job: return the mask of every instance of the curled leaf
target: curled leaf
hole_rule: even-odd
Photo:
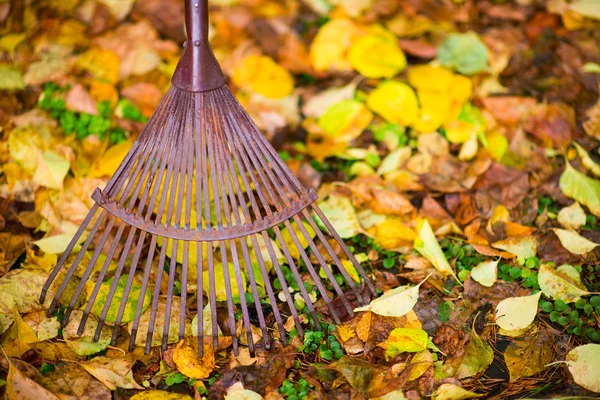
[[[450,275],[456,278],[455,274],[447,260],[436,238],[428,221],[424,220],[421,224],[417,238],[414,241],[414,248],[429,261],[432,263],[435,268],[445,276],[449,276]]]

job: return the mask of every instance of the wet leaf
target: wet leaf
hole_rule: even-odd
[[[509,372],[511,382],[515,381],[524,377],[532,376],[544,370],[546,365],[552,360],[552,352],[549,346],[548,337],[541,331],[537,334],[528,334],[520,338],[514,339],[509,345],[504,352],[504,359]]]
[[[566,362],[575,382],[586,389],[600,394],[600,344],[586,344],[573,349],[566,355]]]
[[[562,229],[554,228],[553,231],[558,237],[562,245],[570,252],[574,254],[582,255],[590,252],[600,245],[591,241],[580,235],[574,231],[570,231]]]
[[[370,302],[369,305],[354,309],[355,312],[364,311],[370,311],[379,315],[391,317],[400,317],[406,314],[413,309],[419,297],[419,288],[426,280],[427,278],[414,287],[405,286],[401,286],[385,293],[380,297]]]
[[[494,261],[481,262],[471,270],[471,278],[477,282],[484,286],[489,287],[493,286],[497,280],[498,276],[498,271],[497,271],[499,260]]]
[[[118,358],[114,359],[102,356],[99,356],[85,362],[79,364],[88,372],[109,388],[110,390],[114,390],[118,387],[126,389],[144,389],[134,380],[132,372],[133,362],[127,358]]]
[[[473,75],[488,70],[488,49],[476,33],[472,32],[462,34],[450,34],[438,49],[438,58],[441,64],[447,67],[455,68],[459,73],[467,75]]]
[[[507,330],[518,330],[526,328],[533,322],[537,314],[538,306],[538,302],[542,292],[537,293],[529,296],[519,297],[511,297],[500,301],[496,307],[496,324],[501,328]]]
[[[215,363],[213,350],[209,346],[205,346],[202,359],[198,359],[198,351],[183,340],[178,343],[173,354],[173,361],[176,365],[178,370],[183,374],[192,378],[199,379],[207,379],[215,367]]]
[[[384,81],[375,89],[371,92],[367,98],[367,105],[370,110],[381,116],[390,122],[397,123],[406,126],[411,125],[416,121],[419,116],[419,106],[416,94],[412,88],[403,82],[393,81]]]
[[[452,384],[444,383],[432,393],[432,400],[460,400],[476,398],[484,396],[483,394],[477,394],[462,388],[462,387]]]
[[[567,161],[565,170],[560,178],[560,188],[564,195],[573,199],[581,204],[585,205],[595,216],[600,216],[600,181],[591,178],[575,169]]]
[[[420,227],[418,235],[414,242],[414,248],[424,257],[433,264],[434,267],[445,276],[450,276],[456,277],[452,268],[448,262],[427,220],[425,220],[420,223]]]
[[[573,266],[565,264],[555,269],[549,264],[545,263],[540,266],[538,277],[538,282],[541,289],[545,296],[555,300],[561,300],[567,303],[572,303],[577,301],[583,296],[590,294],[581,281],[580,274]]]
[[[560,210],[558,214],[557,218],[559,222],[564,228],[568,229],[577,230],[586,223],[586,215],[584,211],[577,201],[573,203],[573,204]]]

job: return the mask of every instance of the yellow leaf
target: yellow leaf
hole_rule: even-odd
[[[494,261],[482,262],[472,269],[471,274],[471,278],[477,282],[484,286],[489,287],[493,286],[497,279],[497,268],[499,260]]]
[[[496,131],[490,133],[486,135],[487,141],[486,139],[485,147],[488,152],[493,159],[499,162],[503,157],[508,149],[509,144],[507,138],[500,132]]]
[[[459,386],[452,384],[444,383],[435,390],[432,395],[431,400],[463,400],[476,398],[484,396],[483,394],[478,394],[467,390]]]
[[[113,175],[131,148],[133,143],[130,141],[127,141],[117,144],[111,147],[102,155],[95,160],[88,174],[87,178],[98,178]]]
[[[451,275],[458,280],[452,268],[448,262],[436,238],[428,221],[424,220],[420,222],[420,227],[418,235],[414,241],[414,248],[429,261],[430,261],[437,270],[442,273],[445,277]]]
[[[479,128],[477,125],[466,122],[461,120],[457,120],[445,125],[446,135],[449,141],[456,144],[464,143],[469,140],[472,136],[476,134]]]
[[[375,32],[359,38],[352,43],[348,54],[348,58],[353,67],[361,74],[368,78],[391,78],[405,69],[407,64],[405,55],[399,46],[397,38],[392,34],[384,29],[380,29]]]
[[[356,328],[356,332],[357,336],[361,341],[366,342],[368,340],[371,327],[372,316],[372,312],[366,312],[358,322]]]
[[[391,250],[410,243],[414,241],[416,236],[415,232],[409,228],[398,218],[391,217],[369,229],[369,233],[373,235],[377,243],[386,249]]]
[[[295,259],[300,259],[300,252],[298,248],[295,243],[294,238],[287,227],[283,229],[282,228],[281,233],[285,244],[289,250],[291,255]],[[306,249],[308,246],[308,241],[294,220],[290,225],[293,230],[295,235],[295,239],[301,244],[302,249]],[[303,226],[310,239],[315,239],[313,238],[317,235],[308,222],[302,221]],[[278,244],[281,248],[281,245],[278,241]]]
[[[354,39],[361,35],[361,31],[351,20],[345,19],[333,19],[322,26],[313,41],[310,50],[310,56],[313,67],[318,71],[327,71],[331,70],[338,71],[349,71],[353,68],[347,58],[348,51]]]
[[[389,317],[400,317],[412,310],[419,298],[419,288],[427,279],[429,276],[420,283],[413,287],[401,286],[392,290],[388,291],[380,297],[370,302],[369,305],[354,309],[355,312],[366,311],[370,311],[376,314]]]
[[[423,90],[439,92],[440,93],[447,92],[454,80],[454,75],[452,71],[444,67],[427,64],[428,65],[421,65],[413,66],[408,70],[407,77],[409,84],[418,90]]]
[[[344,325],[340,325],[336,326],[336,329],[339,335],[342,342],[345,342],[352,338],[356,336],[355,330],[349,325],[347,324],[342,324]]]
[[[194,349],[191,345],[187,344],[185,340],[181,340],[177,345],[173,354],[173,361],[176,365],[178,370],[183,374],[189,377],[197,379],[207,379],[215,367],[214,353],[211,347],[205,345],[202,359],[198,359],[198,351]]]
[[[579,156],[584,167],[591,172],[594,176],[600,176],[600,165],[594,162],[585,149],[577,143],[573,142]]]
[[[590,252],[600,245],[591,241],[580,235],[574,231],[570,231],[562,229],[554,228],[553,230],[558,237],[563,247],[573,254],[581,255],[586,254]]]
[[[147,390],[138,393],[132,396],[129,400],[193,400],[189,395],[185,394],[176,393],[159,390]]]
[[[363,231],[360,226],[357,217],[356,212],[351,202],[347,197],[336,195],[330,195],[327,200],[319,202],[318,204],[324,214],[341,238],[348,239]],[[318,219],[318,224],[325,229],[325,225]]]
[[[69,244],[73,238],[75,232],[70,232],[57,235],[42,238],[42,239],[33,242],[33,244],[37,245],[40,249],[46,253],[51,254],[59,254],[64,252]],[[83,237],[78,242],[83,242],[87,237]]]
[[[99,321],[95,315],[90,314],[87,320],[81,335],[78,334],[78,329],[83,315],[83,311],[74,309],[67,325],[63,330],[63,336],[67,345],[78,355],[87,356],[95,354],[105,349],[110,343],[112,331],[107,325],[102,326],[100,338],[97,342],[93,340]]]
[[[513,297],[507,298],[499,302],[496,308],[496,324],[501,328],[507,330],[518,330],[526,328],[533,322],[537,314],[538,306],[538,302],[542,293],[541,291],[533,295],[521,297]]]
[[[573,349],[566,355],[566,361],[569,371],[572,375],[576,383],[586,389],[600,394],[600,344],[586,344]]]
[[[380,115],[388,121],[406,126],[412,125],[415,120],[419,117],[419,106],[416,94],[412,88],[404,83],[396,81],[385,81],[369,94],[367,101],[367,106],[374,112]]]
[[[420,352],[426,350],[430,342],[427,332],[421,329],[413,328],[397,328],[392,331],[387,339],[378,345],[386,350],[385,355],[387,360],[403,352]]]
[[[574,202],[573,204],[567,207],[562,208],[559,212],[557,218],[558,222],[565,228],[574,230],[578,229],[586,223],[586,215],[584,211],[578,202]]]
[[[343,87],[339,88],[336,87],[324,90],[313,97],[302,107],[302,111],[305,116],[310,117],[317,118],[323,115],[330,107],[343,100],[351,100],[354,96],[359,81],[356,79]]]
[[[417,92],[419,100],[421,106],[419,118],[413,125],[416,130],[421,133],[428,133],[436,131],[446,120],[450,109],[450,99],[442,93],[435,90],[419,89]]]
[[[22,354],[29,350],[31,348],[29,344],[37,342],[38,338],[32,328],[22,319],[16,306],[13,306],[13,315],[14,321],[11,327],[3,338],[2,343],[2,348],[7,356],[20,358]]]
[[[68,160],[56,153],[51,151],[47,151],[40,154],[38,161],[36,170],[33,177],[33,182],[37,184],[48,188],[62,190],[63,188],[63,181],[70,168],[70,164]]]
[[[371,122],[373,117],[372,113],[368,110],[364,104],[356,100],[344,100],[329,108],[318,120],[318,125],[328,137],[339,143],[347,143],[356,138],[364,131]]]
[[[591,178],[575,169],[566,161],[566,168],[560,178],[560,186],[561,190],[566,196],[571,198],[588,207],[591,212],[596,216],[600,216],[600,181]]]
[[[105,80],[113,84],[119,82],[120,72],[120,61],[119,56],[110,50],[96,47],[87,51],[80,56],[75,65],[88,72],[96,78],[101,80]]]
[[[529,258],[535,256],[537,251],[537,240],[532,236],[527,236],[525,237],[517,237],[509,238],[499,241],[493,243],[492,247],[499,249],[504,250],[517,256],[525,258]]]
[[[538,277],[539,286],[545,296],[551,299],[564,301],[566,303],[572,303],[577,301],[583,296],[591,294],[586,288],[581,281],[580,274],[572,265],[562,265],[555,269],[550,265],[545,263],[540,266]]]
[[[433,366],[433,355],[428,351],[426,350],[421,352],[414,355],[410,362],[411,369],[410,370],[409,381],[413,381],[417,379],[425,373],[429,368]]]
[[[232,81],[240,88],[256,93],[260,94],[268,98],[278,99],[291,95],[294,88],[294,80],[289,71],[282,67],[269,57],[265,56],[250,55],[239,62],[234,68],[231,77]]]
[[[214,275],[213,273],[217,301],[224,301],[228,300],[223,263],[217,263],[214,267]],[[236,276],[234,270],[235,267],[233,263],[229,262],[228,264],[229,282],[234,303],[235,302],[239,302],[240,293],[244,293],[246,286],[246,279],[244,274],[241,274],[242,286],[241,290],[238,288]],[[205,293],[210,294],[210,282],[208,269],[203,270],[203,286]]]

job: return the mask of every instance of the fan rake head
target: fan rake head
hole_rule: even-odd
[[[83,310],[78,330],[81,336],[91,313],[99,319],[94,338],[99,340],[106,323],[113,325],[112,344],[116,342],[121,324],[129,323],[130,349],[145,342],[146,353],[153,345],[153,336],[157,334],[163,347],[189,333],[188,313],[188,289],[196,289],[195,306],[198,311],[198,350],[202,352],[205,329],[203,311],[207,305],[210,309],[210,334],[216,349],[219,335],[218,304],[226,303],[228,317],[224,326],[231,336],[234,352],[238,352],[235,314],[240,310],[249,350],[255,352],[250,313],[258,320],[265,348],[272,347],[267,320],[273,317],[281,340],[285,341],[284,314],[289,312],[301,337],[303,331],[292,290],[284,275],[288,268],[317,328],[321,325],[300,271],[308,273],[334,321],[339,324],[341,316],[334,306],[332,296],[337,294],[347,314],[353,315],[352,300],[363,306],[369,301],[348,272],[348,265],[353,265],[373,295],[376,291],[366,274],[315,202],[317,196],[299,183],[226,86],[224,78],[207,42],[207,0],[187,0],[188,43],[173,80],[173,84],[104,190],[96,189],[92,196],[95,203],[44,286],[40,300],[52,293],[49,315],[62,303],[67,305],[62,322],[64,327],[75,309]],[[278,307],[278,297],[270,278],[272,271],[278,279],[287,307]],[[333,274],[339,273],[350,290],[345,293]],[[178,336],[170,337],[171,323],[179,325]]]

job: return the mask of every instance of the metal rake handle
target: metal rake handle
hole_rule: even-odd
[[[225,78],[212,50],[208,39],[209,25],[209,19],[208,0],[185,0],[187,40],[185,47],[184,53],[177,67],[172,79],[172,83],[179,88],[191,92],[202,92],[217,89],[225,84]]]

